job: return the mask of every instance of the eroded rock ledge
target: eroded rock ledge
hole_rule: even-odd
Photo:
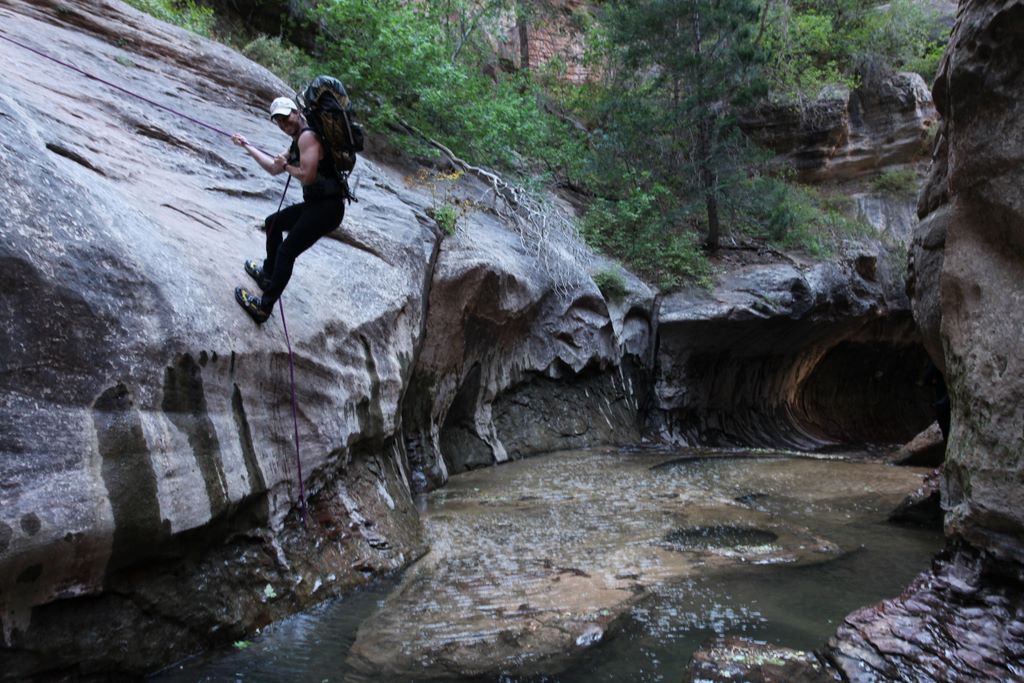
[[[664,298],[659,313],[653,427],[667,439],[687,443],[783,445],[801,449],[817,449],[840,443],[906,442],[933,421],[931,388],[921,381],[930,364],[892,273],[872,254],[856,250],[838,265],[792,262],[746,266],[728,273],[711,292],[690,291]]]
[[[927,146],[928,132],[935,122],[936,114],[927,85],[917,73],[897,73],[878,77],[868,84],[854,90],[838,88],[807,104],[767,104],[746,113],[741,119],[741,125],[747,134],[777,154],[779,163],[795,169],[800,179],[805,182],[845,181],[895,166],[916,163]]]

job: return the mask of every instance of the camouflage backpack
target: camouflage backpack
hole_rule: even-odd
[[[338,79],[323,74],[313,79],[298,99],[308,123],[319,136],[325,152],[325,156],[330,156],[339,180],[344,186],[347,182],[347,176],[355,166],[356,154],[364,149],[364,136],[362,127],[351,119],[352,106],[344,86]]]

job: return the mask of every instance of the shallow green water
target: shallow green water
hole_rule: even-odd
[[[387,678],[364,663],[354,671],[349,652],[359,649],[390,663],[405,656],[431,670],[440,648],[416,649],[429,638],[486,638],[510,620],[493,604],[507,591],[526,591],[530,581],[541,581],[525,600],[535,603],[563,599],[538,577],[538,565],[565,565],[551,581],[578,575],[595,582],[616,571],[629,576],[637,598],[601,612],[620,610],[595,645],[573,649],[573,656],[530,675],[460,676],[446,680],[557,683],[678,681],[693,650],[712,635],[737,634],[796,648],[819,648],[846,613],[898,593],[922,569],[942,544],[941,533],[886,524],[886,515],[923,472],[873,464],[737,453],[703,457],[693,450],[667,455],[599,451],[553,454],[459,476],[428,499],[425,526],[436,551],[434,563],[266,628],[247,650],[224,652],[180,665],[158,677],[162,681],[428,681],[410,670]],[[549,612],[566,614],[564,624],[575,624],[571,606],[555,604]],[[472,590],[452,590],[453,577],[471,576]],[[809,538],[828,549],[804,553]]]

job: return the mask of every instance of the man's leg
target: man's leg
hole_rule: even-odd
[[[264,224],[266,236],[266,258],[263,264],[263,275],[265,279],[269,280],[274,269],[276,255],[283,240],[283,232],[290,231],[301,217],[305,207],[305,203],[299,203],[288,207],[267,217]]]
[[[270,281],[261,298],[261,308],[269,313],[285,288],[291,276],[295,260],[302,253],[309,248],[321,237],[340,225],[344,212],[344,203],[336,198],[298,205],[303,207],[301,214],[291,227],[287,238],[280,243],[273,259],[274,270],[268,274]]]

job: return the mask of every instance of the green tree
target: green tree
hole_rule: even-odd
[[[769,57],[767,73],[773,96],[802,103],[815,98],[823,87],[832,84],[855,86],[900,70],[917,71],[927,79],[932,79],[945,42],[946,31],[935,10],[919,0],[896,0],[883,4],[862,0],[764,0],[762,40]]]
[[[466,49],[481,24],[490,20],[504,5],[498,2],[458,2],[412,3],[401,0],[336,0],[320,5],[315,14],[322,32],[322,64],[325,71],[339,76],[362,101],[371,105],[361,115],[377,130],[404,130],[405,123],[444,143],[461,156],[475,163],[511,168],[522,165],[520,148],[538,156],[538,150],[546,151],[553,136],[557,136],[559,123],[539,109],[533,83],[516,74],[484,74],[477,49]]]
[[[758,89],[760,56],[756,41],[761,7],[753,0],[646,0],[639,2],[611,1],[607,17],[610,39],[623,81],[619,90],[624,96],[649,98],[649,105],[630,109],[631,114],[644,117],[625,124],[629,147],[635,148],[640,135],[649,138],[647,159],[658,162],[651,170],[656,178],[684,194],[698,194],[705,210],[707,248],[713,251],[720,245],[722,202],[743,166],[742,158],[746,147],[733,116],[734,105],[745,103]],[[693,178],[689,187],[679,187],[679,180]]]
[[[929,55],[934,55],[936,46],[944,46],[945,40],[936,18],[935,12],[923,3],[912,0],[892,0],[887,4],[865,10],[850,28],[846,44],[850,62],[862,78],[867,81],[893,71],[914,68],[925,71],[922,75],[928,78],[933,77],[937,59],[927,65]]]
[[[838,18],[819,8],[811,7],[801,10],[790,3],[768,0],[765,7],[765,29],[761,38],[768,58],[766,76],[774,98],[794,101],[802,105],[814,100],[826,86],[837,84],[855,86],[855,80],[849,70],[843,68],[847,63],[839,48],[844,43],[837,28]]]

